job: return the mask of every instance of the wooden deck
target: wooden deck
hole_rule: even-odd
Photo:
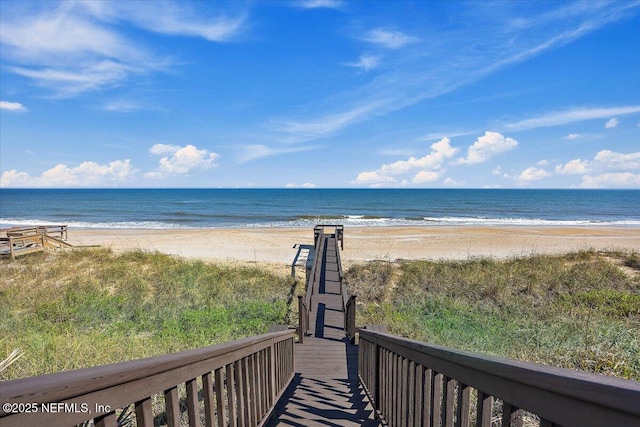
[[[268,426],[379,426],[373,415],[373,409],[358,381],[358,347],[345,337],[343,302],[338,258],[339,250],[335,236],[327,235],[323,254],[315,254],[321,264],[320,280],[313,287],[313,304],[309,320],[309,335],[304,338],[304,344],[295,344],[295,378],[283,395],[275,409],[273,418]]]

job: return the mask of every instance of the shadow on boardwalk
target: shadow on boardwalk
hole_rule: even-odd
[[[337,427],[348,426],[380,426],[374,418],[373,409],[358,382],[357,369],[357,346],[352,345],[346,338],[341,344],[335,341],[323,345],[343,345],[346,362],[347,372],[332,372],[340,375],[331,375],[335,362],[329,361],[325,364],[320,363],[313,372],[296,374],[292,382],[282,397],[274,413],[274,417],[268,425],[273,426],[333,426]],[[325,374],[320,374],[318,370],[323,370]]]
[[[312,336],[305,336],[304,343],[295,345],[295,377],[276,406],[272,420],[266,425],[273,426],[379,426],[374,417],[373,409],[358,381],[358,347],[345,338],[343,298],[341,288],[341,277],[338,258],[339,254],[335,238],[324,237],[328,240],[320,259],[320,279],[313,285],[313,308],[310,313],[309,324],[313,325]]]

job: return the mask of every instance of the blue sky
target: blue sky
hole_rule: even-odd
[[[640,1],[522,1],[502,2],[420,1],[287,1],[179,2],[21,1],[3,0],[0,4],[0,187],[13,187],[230,187],[560,188],[640,188]]]

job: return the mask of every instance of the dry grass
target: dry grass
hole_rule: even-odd
[[[419,261],[395,263],[380,261],[352,267],[346,272],[350,291],[359,297],[358,324],[383,324],[393,333],[437,344],[535,362],[640,380],[640,271],[634,267],[639,254],[632,252],[611,251],[604,253],[584,251],[561,256],[542,255],[504,260],[486,259],[472,259],[464,261]]]
[[[186,260],[162,254],[137,251],[115,254],[107,250],[86,250],[55,254],[37,254],[14,261],[4,260],[0,262],[0,328],[0,356],[8,354],[15,348],[23,348],[24,356],[1,374],[4,380],[127,360],[211,345],[242,337],[265,332],[270,324],[287,322],[287,299],[291,286],[290,279],[253,267],[231,267]]]

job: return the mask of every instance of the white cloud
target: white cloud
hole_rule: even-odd
[[[285,186],[285,188],[315,188],[317,187],[316,184],[307,182],[302,184],[291,183],[287,183]]]
[[[97,14],[106,18],[113,17],[122,21],[128,21],[141,28],[154,32],[172,35],[199,37],[214,42],[222,42],[234,38],[244,26],[245,18],[242,14],[232,18],[225,16],[212,17],[198,12],[189,7],[183,2],[115,2],[107,4],[112,10],[103,9]]]
[[[620,120],[616,118],[612,118],[605,123],[605,128],[608,129],[609,129],[617,127],[620,122]]]
[[[2,174],[0,186],[5,187],[100,187],[123,183],[133,178],[137,171],[133,168],[129,159],[123,160],[116,160],[105,165],[101,165],[95,162],[90,161],[84,162],[76,167],[70,167],[64,164],[59,164],[52,168],[43,172],[41,176],[37,177],[32,177],[27,173],[14,170],[6,171]]]
[[[314,147],[304,146],[288,146],[272,147],[260,144],[251,144],[253,145],[248,145],[241,148],[241,153],[239,159],[239,163],[244,163],[262,158],[305,151],[311,150]]]
[[[161,111],[161,108],[153,107],[145,105],[133,100],[115,100],[106,103],[102,108],[106,111],[120,113],[128,113],[141,111],[148,110],[152,110]]]
[[[433,182],[437,180],[441,177],[445,170],[438,170],[436,171],[421,171],[416,174],[412,180],[412,182],[417,183]]]
[[[457,187],[464,186],[466,183],[466,181],[458,181],[449,177],[448,177],[444,180],[443,184],[448,187]]]
[[[181,147],[177,145],[165,144],[159,143],[152,146],[149,151],[152,154],[159,155],[168,154],[172,154],[178,151]]]
[[[368,172],[363,172],[359,173],[355,180],[350,183],[355,184],[372,184],[391,183],[396,182],[395,178],[388,176],[382,175],[375,171],[370,171]]]
[[[27,111],[26,107],[22,104],[18,102],[4,101],[0,101],[0,109],[2,110],[6,110],[14,112],[22,112]]]
[[[549,165],[551,163],[548,160],[544,159],[539,161],[535,164],[538,166],[544,167]]]
[[[601,150],[594,156],[593,160],[574,159],[563,165],[556,166],[555,173],[564,174],[582,175],[581,187],[589,188],[610,187],[639,187],[640,175],[636,172],[640,171],[640,152],[627,153],[629,154],[615,152],[608,150]]]
[[[196,169],[209,169],[217,166],[215,160],[220,156],[216,153],[211,153],[204,149],[198,149],[194,146],[189,144],[183,147],[175,145],[156,144],[150,148],[150,153],[158,155],[169,154],[168,156],[162,157],[159,161],[159,166],[155,172],[147,173],[145,177],[156,178],[166,175],[187,174]]]
[[[611,170],[640,170],[640,152],[626,154],[614,152],[607,150],[601,150],[594,158],[595,165],[600,168]]]
[[[558,111],[504,125],[505,129],[512,130],[526,130],[544,127],[558,126],[581,121],[606,118],[615,115],[623,115],[634,114],[640,112],[640,106],[636,105],[634,106],[629,106],[609,108],[585,108],[562,111]]]
[[[19,187],[27,187],[34,186],[34,181],[27,172],[19,172],[15,170],[4,171],[0,178],[0,188]]]
[[[276,130],[282,132],[293,135],[287,142],[300,142],[326,136],[335,132],[345,127],[350,124],[358,122],[368,118],[369,114],[380,106],[375,102],[373,103],[360,105],[339,113],[327,115],[311,121],[286,121],[276,125]]]
[[[584,174],[589,172],[589,165],[588,161],[580,159],[575,159],[570,161],[564,165],[556,165],[555,172],[560,174],[569,175]]]
[[[443,95],[487,76],[511,64],[521,62],[574,41],[611,23],[637,14],[637,5],[630,5],[625,2],[598,3],[595,7],[585,6],[585,1],[566,4],[554,3],[538,10],[513,8],[507,3],[493,3],[482,13],[465,3],[461,7],[461,26],[434,35],[431,27],[411,25],[417,17],[409,17],[406,28],[412,28],[411,36],[384,28],[361,32],[354,36],[360,40],[365,39],[379,47],[410,46],[416,49],[400,49],[385,52],[391,65],[380,72],[376,77],[352,89],[325,97],[323,101],[308,103],[309,110],[318,111],[317,117],[289,118],[287,122],[301,125],[303,134],[291,136],[293,141],[308,140],[322,137],[371,118],[385,115],[422,101]],[[516,130],[541,125],[548,126],[555,125],[556,113],[552,113],[539,123],[535,121],[523,121],[507,125]],[[601,118],[619,115],[617,109],[613,109]],[[314,125],[321,125],[323,132],[311,132]],[[527,21],[527,26],[515,26],[513,21]],[[357,114],[345,120],[341,119],[357,110]],[[569,117],[559,120],[571,122],[577,119]],[[283,131],[295,131],[293,126]],[[364,104],[373,106],[363,109]],[[416,45],[407,45],[408,40]]]
[[[338,9],[342,7],[344,3],[340,0],[306,0],[300,1],[294,3],[295,6],[307,9],[325,8]]]
[[[369,31],[362,39],[366,41],[385,48],[392,49],[400,48],[408,44],[417,42],[420,40],[416,37],[407,35],[399,31],[395,31],[380,29],[375,29]]]
[[[380,172],[385,175],[398,175],[403,174],[412,170],[421,169],[436,170],[442,167],[445,160],[455,155],[458,151],[458,149],[450,146],[450,142],[449,138],[443,138],[443,139],[431,145],[431,153],[419,158],[411,157],[405,161],[398,161],[391,164],[381,165]]]
[[[616,173],[604,173],[596,176],[584,175],[582,179],[581,187],[588,188],[596,188],[621,187],[636,188],[640,187],[640,174],[636,174],[631,172],[620,172]]]
[[[551,175],[545,170],[533,167],[530,167],[522,171],[520,175],[516,176],[514,179],[519,182],[529,182],[543,179]]]
[[[395,176],[407,174],[417,170],[418,171],[412,178],[413,183],[431,182],[440,178],[445,171],[444,167],[446,160],[452,157],[458,152],[457,148],[451,147],[449,138],[444,138],[430,146],[431,152],[420,158],[411,157],[407,160],[402,160],[389,164],[383,164],[377,171],[368,171],[360,173],[352,183],[357,184],[374,184],[393,183],[398,181],[393,177]]]
[[[502,174],[502,170],[501,166],[498,166],[492,170],[492,174],[495,175],[500,175]]]
[[[567,135],[564,139],[568,140],[572,140],[577,139],[582,137],[582,135],[575,133],[574,133]]]
[[[118,85],[133,75],[167,70],[172,61],[165,57],[160,57],[150,50],[147,44],[134,39],[135,32],[126,33],[121,30],[121,22],[126,21],[141,29],[164,34],[201,37],[211,41],[222,41],[234,36],[243,25],[244,18],[202,17],[184,3],[164,2],[106,2],[78,1],[55,4],[48,2],[35,2],[21,10],[19,2],[13,3],[14,7],[5,7],[1,18],[0,33],[4,66],[8,71],[31,79],[36,85],[48,88],[58,97],[69,97],[84,92]]]
[[[380,58],[379,56],[365,55],[361,55],[358,62],[345,64],[352,67],[360,68],[366,72],[371,70],[377,68],[379,64]]]
[[[458,158],[453,164],[476,164],[481,163],[497,155],[510,150],[516,147],[518,143],[515,139],[503,136],[501,133],[486,131],[484,135],[478,138],[473,145],[469,147],[466,158]]]

